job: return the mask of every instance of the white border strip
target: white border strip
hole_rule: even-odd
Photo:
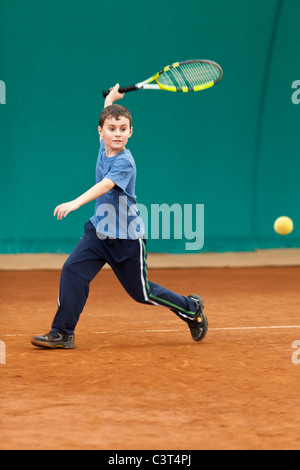
[[[208,331],[212,331],[239,330],[249,330],[272,329],[293,329],[300,328],[300,325],[283,325],[281,326],[260,326],[238,327],[221,327],[209,328]],[[145,333],[149,333],[172,332],[178,332],[183,330],[181,329],[170,329],[152,330],[148,329],[150,330],[127,330],[123,332],[126,333],[139,333],[137,332]],[[107,334],[116,333],[113,331],[102,331],[98,332],[94,332],[93,334]]]
[[[229,330],[233,331],[252,330],[259,330],[282,329],[295,329],[300,328],[300,325],[281,325],[276,326],[259,326],[237,327],[221,327],[209,328],[208,332],[215,331],[224,331]],[[161,333],[174,332],[178,332],[182,331],[182,327],[181,329],[165,329],[151,330],[153,329],[138,330],[110,331],[100,331],[92,332],[91,334],[101,335],[102,334],[106,334],[125,333]],[[21,334],[8,334],[6,335],[0,335],[2,338],[11,337],[23,337],[29,335]]]

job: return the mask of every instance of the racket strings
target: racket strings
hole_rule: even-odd
[[[164,72],[158,77],[157,81],[161,84],[165,86],[170,87],[174,86],[179,90],[186,87],[192,91],[196,86],[203,85],[212,81],[216,82],[215,81],[219,79],[221,73],[218,67],[211,63],[207,62],[201,62],[195,63],[191,62],[191,63],[182,64],[176,67],[173,67],[168,70]]]

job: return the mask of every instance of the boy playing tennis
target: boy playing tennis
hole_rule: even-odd
[[[119,93],[118,83],[110,92],[106,99],[99,123],[100,147],[96,170],[96,185],[74,200],[57,206],[53,214],[60,220],[90,201],[96,200],[95,214],[85,225],[85,233],[65,263],[61,273],[58,308],[49,333],[41,336],[34,336],[30,342],[35,346],[45,348],[75,348],[75,329],[89,294],[89,285],[104,265],[108,263],[126,290],[137,302],[167,307],[188,324],[193,339],[198,342],[205,337],[208,327],[207,320],[203,313],[204,306],[200,295],[184,297],[148,280],[147,266],[146,262],[147,256],[143,232],[143,224],[136,207],[135,185],[136,169],[134,160],[126,145],[132,134],[132,118],[130,112],[124,107],[113,103],[125,96]]]

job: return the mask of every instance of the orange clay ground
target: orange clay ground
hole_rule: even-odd
[[[57,306],[60,271],[0,272],[0,340],[6,344],[6,364],[0,364],[1,392],[0,449],[140,449],[190,450],[197,449],[300,449],[300,397],[299,388],[300,366],[292,362],[293,342],[300,339],[300,267],[283,268],[151,270],[149,278],[181,294],[199,293],[204,297],[210,329],[202,344],[193,342],[185,324],[167,309],[137,304],[127,295],[110,270],[103,270],[91,285],[90,296],[77,328],[75,350],[40,350],[29,344],[32,334],[42,334],[48,331]]]

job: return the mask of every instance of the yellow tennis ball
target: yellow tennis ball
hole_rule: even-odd
[[[278,234],[282,235],[286,235],[290,234],[293,230],[294,229],[294,225],[292,219],[288,217],[284,216],[282,216],[277,219],[274,224],[274,229]]]

